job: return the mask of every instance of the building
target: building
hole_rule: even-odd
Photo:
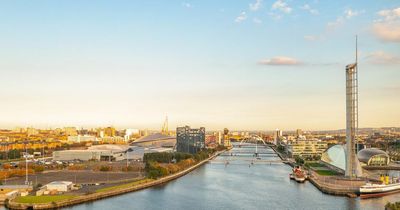
[[[227,147],[231,146],[231,143],[229,135],[229,130],[226,128],[224,128],[223,142],[223,146]]]
[[[182,152],[189,153],[193,154],[198,152],[205,148],[205,128],[203,127],[198,128],[200,129],[192,129],[188,126],[183,126],[185,127],[178,127],[176,131],[176,135],[177,135],[176,139],[177,141],[176,148],[177,152]]]
[[[28,128],[27,127],[26,132],[28,136],[37,135],[39,134],[39,131],[37,129],[33,128]]]
[[[73,184],[72,182],[68,181],[54,181],[45,185],[44,188],[49,191],[66,192],[72,190]]]
[[[139,129],[126,129],[124,135],[125,140],[127,141],[131,140],[131,138],[135,136],[138,137],[140,134]]]
[[[351,64],[347,65],[345,70],[346,76],[346,165],[345,176],[350,178],[354,177],[358,177],[362,175],[362,170],[358,170],[359,161],[356,155],[356,139],[358,127],[358,78],[357,74],[358,70],[357,55],[357,36],[356,39],[356,62]]]
[[[64,129],[65,135],[70,136],[77,136],[78,134],[78,132],[76,128],[74,127],[65,127]]]
[[[104,133],[105,137],[114,137],[116,135],[116,131],[114,127],[108,127],[104,129]]]
[[[279,144],[282,137],[282,133],[283,134],[281,130],[277,129],[276,130],[274,134],[274,144],[277,145]]]
[[[218,145],[222,145],[222,135],[221,131],[218,131],[218,135],[217,133],[218,137],[217,142]]]
[[[346,160],[345,147],[342,145],[334,145],[324,152],[321,157],[321,161],[325,163],[329,166],[337,171],[339,171],[342,173],[344,173],[346,166]]]
[[[149,147],[174,147],[176,144],[176,137],[171,136],[160,133],[157,133],[149,135],[139,138],[130,144],[134,146]]]
[[[363,149],[358,152],[357,155],[358,159],[361,163],[362,165],[375,166],[386,166],[389,164],[390,160],[390,159],[389,155],[385,152],[379,149],[375,148],[366,148],[368,149]]]
[[[119,136],[112,136],[114,137],[108,136],[103,136],[105,137],[98,138],[98,140],[104,143],[111,143],[124,144],[128,141],[123,137]]]
[[[328,147],[327,143],[319,140],[298,140],[287,146],[289,147],[288,148],[288,152],[292,155],[292,157],[296,156],[301,157],[312,157],[321,156],[322,154]]]
[[[300,129],[296,129],[296,138],[300,138],[303,134],[303,131]]]
[[[68,136],[67,141],[70,142],[74,143],[87,142],[92,142],[97,141],[97,138],[94,136],[82,135],[84,136],[79,135],[77,136]]]
[[[123,145],[110,145],[104,144],[106,145],[97,145],[89,147],[87,150],[73,150],[53,151],[53,160],[64,161],[78,160],[87,161],[91,160],[104,161],[117,161],[124,160],[126,157],[125,153],[129,148],[129,146]]]

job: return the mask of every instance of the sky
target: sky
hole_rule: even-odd
[[[340,129],[345,127],[345,65],[355,61],[355,35],[358,34],[359,64],[359,127],[400,126],[400,0],[357,0],[353,1],[310,0],[306,1],[282,0],[204,0],[180,1],[98,0],[94,1],[48,0],[0,0],[0,127],[9,128],[29,126],[47,128],[70,126],[86,127],[113,126],[120,128],[160,129],[166,115],[171,129],[179,125],[205,126],[208,131],[226,128],[233,130],[291,130],[299,128],[306,130]]]

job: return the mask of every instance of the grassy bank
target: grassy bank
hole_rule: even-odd
[[[331,176],[338,175],[338,173],[334,171],[330,170],[318,170],[314,171],[319,175],[326,176]]]
[[[15,202],[22,203],[30,203],[34,204],[41,203],[48,203],[62,201],[71,199],[77,196],[73,195],[44,195],[42,196],[21,196],[16,198],[15,201]]]
[[[115,190],[122,189],[135,186],[138,185],[146,183],[153,181],[153,179],[144,179],[140,180],[133,182],[120,185],[118,185],[110,187],[103,188],[96,190],[96,194],[98,192],[105,192]]]

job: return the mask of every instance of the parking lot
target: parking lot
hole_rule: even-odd
[[[121,182],[125,180],[134,179],[143,176],[142,172],[103,172],[87,170],[79,170],[75,171],[71,170],[61,170],[57,171],[46,171],[42,173],[38,173],[34,175],[29,175],[28,179],[34,186],[40,183],[43,185],[49,183],[53,181],[70,181],[74,183],[82,184],[87,183],[98,183],[117,182]],[[14,177],[6,180],[2,179],[3,184],[25,184],[25,177]]]

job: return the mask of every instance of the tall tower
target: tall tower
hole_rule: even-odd
[[[345,176],[352,178],[356,176],[361,176],[361,170],[357,169],[359,164],[356,155],[356,137],[358,126],[358,77],[357,72],[358,68],[357,51],[357,35],[356,37],[356,59],[355,63],[346,66],[346,165]]]
[[[165,135],[169,135],[168,124],[168,116],[166,116],[164,123],[161,130],[161,133]]]

